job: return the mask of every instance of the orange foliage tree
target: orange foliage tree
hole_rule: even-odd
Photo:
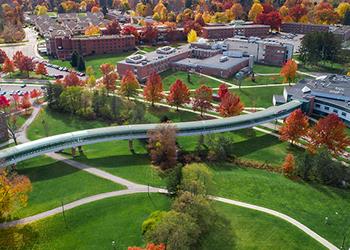
[[[35,72],[37,75],[46,75],[48,73],[46,67],[43,63],[38,63],[36,67]]]
[[[222,99],[226,94],[227,92],[228,94],[228,88],[226,84],[220,84],[219,88],[218,93],[219,98]]]
[[[240,114],[244,108],[244,104],[240,101],[240,97],[230,92],[227,92],[221,100],[221,102],[218,108],[218,111],[222,116],[227,117],[235,116]]]
[[[127,70],[121,81],[121,83],[119,91],[120,94],[127,97],[129,100],[130,98],[131,97],[137,95],[137,89],[141,88],[140,87],[140,85],[135,75],[131,70]]]
[[[107,90],[108,91],[114,92],[116,88],[116,81],[119,77],[118,73],[116,72],[115,71],[115,66],[111,64],[102,64],[100,67],[100,69],[103,75],[101,82],[105,87]]]
[[[345,150],[346,147],[350,145],[350,140],[345,131],[346,127],[344,123],[336,114],[332,113],[323,118],[321,118],[313,128],[309,132],[310,142],[308,148],[311,152],[315,152],[319,148],[323,146],[327,147],[330,152],[334,155],[337,155]]]
[[[159,101],[163,99],[164,95],[163,94],[163,86],[160,75],[155,72],[151,73],[147,80],[145,88],[143,93],[144,97],[147,101],[151,102],[152,106],[154,106],[154,103]]]
[[[15,71],[15,67],[13,61],[12,61],[8,58],[6,58],[2,66],[2,71],[5,73],[13,73]]]
[[[195,92],[194,94],[193,105],[194,110],[199,110],[201,114],[201,117],[203,117],[203,112],[205,112],[207,110],[212,108],[212,103],[211,105],[212,99],[212,93],[213,95],[212,89],[204,85],[201,85]]]
[[[4,219],[8,218],[11,214],[20,208],[27,206],[28,194],[31,190],[31,183],[29,179],[25,176],[14,174],[9,174],[7,170],[1,168],[0,173],[0,219]]]
[[[82,82],[76,73],[72,72],[71,73],[65,76],[63,80],[63,83],[65,87],[75,86],[79,86],[82,85]]]
[[[280,135],[280,139],[284,141],[291,141],[292,144],[296,142],[297,140],[303,136],[307,135],[308,131],[309,123],[308,119],[305,114],[300,110],[302,109],[298,109],[294,111],[288,116],[283,124],[279,130]]]
[[[295,168],[295,159],[293,154],[290,153],[286,155],[283,165],[282,164],[283,172],[284,174],[289,176],[292,175],[293,172]]]
[[[290,86],[290,83],[295,80],[297,72],[298,66],[296,62],[294,60],[290,59],[291,60],[288,60],[282,68],[280,74],[280,75],[284,77],[284,82],[288,82]]]
[[[153,243],[148,243],[146,247],[147,248],[135,247],[128,247],[128,250],[165,250],[166,248],[165,244],[161,243],[162,244],[157,245]]]
[[[170,92],[167,98],[168,103],[171,105],[177,106],[176,107],[177,112],[178,110],[178,108],[182,105],[186,103],[190,103],[190,91],[189,89],[181,80],[177,79],[172,85],[170,88]]]

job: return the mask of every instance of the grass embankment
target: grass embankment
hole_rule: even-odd
[[[115,241],[115,249],[127,249],[128,246],[141,246],[145,244],[142,238],[141,231],[141,227],[142,223],[149,214],[155,210],[169,210],[171,200],[165,196],[158,194],[152,194],[148,197],[145,193],[112,198],[91,203],[65,212],[66,224],[62,215],[57,215],[32,224],[33,231],[36,231],[36,237],[31,242],[33,248],[38,249],[104,249],[113,248],[112,241]],[[237,249],[272,249],[282,245],[284,249],[322,249],[316,242],[292,226],[287,223],[267,215],[261,213],[216,202],[215,205],[219,212],[227,217],[232,224],[234,231]],[[204,250],[215,249],[215,246],[211,244],[213,239],[208,238],[203,247]],[[215,239],[215,241],[220,241],[220,239]],[[224,247],[220,249],[230,249]]]
[[[24,79],[41,80],[54,80],[55,78],[53,77],[41,75],[38,75],[34,72],[29,72],[29,75],[28,75],[25,73],[19,72],[21,71],[17,71],[13,73],[11,73],[2,78],[5,79]]]
[[[32,181],[32,191],[29,196],[28,206],[20,210],[14,214],[14,217],[24,217],[36,214],[57,207],[61,206],[62,202],[65,204],[81,198],[100,193],[124,189],[121,185],[116,184],[107,180],[96,177],[90,174],[67,165],[61,162],[57,162],[47,157],[42,156],[19,163],[16,167],[18,173],[26,176]]]

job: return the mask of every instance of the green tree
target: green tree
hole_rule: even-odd
[[[207,195],[212,191],[213,187],[213,177],[211,172],[208,167],[207,168],[204,164],[200,164],[196,163],[194,164],[186,165],[186,166],[182,168],[182,179],[181,186],[180,186],[182,191],[188,191],[194,194]]]
[[[79,56],[79,54],[75,51],[74,51],[71,56],[71,58],[70,62],[71,66],[75,68],[76,67],[78,66]]]
[[[168,250],[188,250],[193,249],[197,241],[198,237],[200,233],[200,229],[193,218],[187,214],[174,211],[171,211],[166,213],[162,219],[157,223],[155,227],[151,230],[146,231],[145,236],[147,242],[152,242],[157,244],[164,243]]]
[[[345,25],[350,25],[350,12],[348,9],[345,13],[343,21],[344,26]]]
[[[86,70],[84,58],[81,56],[78,57],[77,70],[83,72]]]

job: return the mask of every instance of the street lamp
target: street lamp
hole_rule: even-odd
[[[113,250],[116,250],[117,248],[116,242],[113,240],[112,243]]]

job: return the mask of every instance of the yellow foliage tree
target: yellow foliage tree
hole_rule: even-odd
[[[192,43],[197,41],[198,39],[196,31],[192,29],[188,34],[187,37],[188,43]]]
[[[336,11],[341,18],[344,18],[346,12],[349,11],[350,11],[350,4],[347,2],[343,2],[341,3],[340,3],[336,9]]]
[[[286,17],[288,14],[289,10],[287,6],[283,5],[279,10],[279,12],[282,17]]]
[[[256,21],[257,16],[261,13],[263,12],[263,6],[259,3],[255,2],[252,6],[248,14],[248,16],[249,20]]]
[[[202,17],[205,23],[210,23],[212,17],[209,13],[209,11],[208,13],[207,11],[203,13]]]
[[[234,17],[234,19],[240,19],[244,12],[242,5],[240,3],[236,3],[232,5],[231,10]]]
[[[101,32],[99,27],[97,26],[92,25],[88,26],[85,30],[85,35],[88,36],[93,36],[100,35]]]
[[[303,15],[305,16],[302,16],[299,20],[300,23],[309,23],[309,20],[307,15]]]
[[[36,14],[39,15],[43,15],[47,14],[48,9],[47,8],[46,6],[42,5],[38,5],[36,8]]]
[[[137,15],[142,16],[144,16],[142,17],[146,16],[147,6],[141,2],[139,2],[136,6],[135,10],[137,14]]]

